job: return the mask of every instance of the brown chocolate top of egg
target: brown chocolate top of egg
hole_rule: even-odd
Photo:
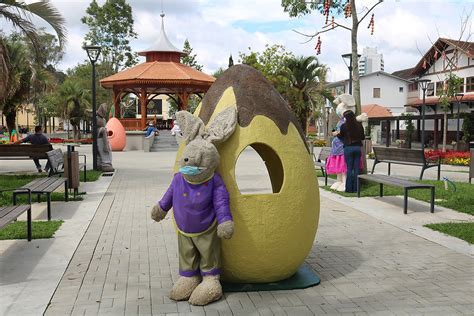
[[[255,116],[260,115],[270,118],[277,126],[280,130],[282,134],[287,134],[289,122],[292,122],[299,132],[303,140],[305,139],[303,132],[298,121],[290,109],[289,106],[279,93],[265,77],[258,71],[252,67],[247,65],[240,64],[231,67],[222,74],[213,84],[207,92],[202,101],[202,105],[199,116],[206,125],[208,123],[222,95],[227,88],[232,87],[236,98],[238,114],[238,122],[241,127],[247,127]]]

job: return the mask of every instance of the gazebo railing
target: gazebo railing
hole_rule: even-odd
[[[137,131],[142,130],[141,123],[141,119],[133,118],[123,118],[119,119],[126,131]]]

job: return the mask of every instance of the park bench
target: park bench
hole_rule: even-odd
[[[43,145],[23,144],[7,144],[3,145],[0,145],[0,160],[8,160],[31,159],[35,158],[42,159],[47,159],[46,152],[53,150],[53,146],[50,144]]]
[[[48,161],[50,165],[50,173],[48,177],[36,179],[23,186],[19,189],[14,191],[13,196],[14,205],[16,202],[16,196],[20,194],[24,194],[24,189],[28,189],[31,193],[36,194],[39,202],[41,194],[45,194],[47,197],[47,206],[48,220],[51,220],[51,194],[58,188],[64,184],[65,190],[65,201],[68,202],[68,182],[66,178],[58,177],[53,176],[61,174],[60,168],[62,167],[63,157],[61,149],[52,150],[47,152]]]
[[[326,161],[329,156],[331,151],[331,147],[322,147],[317,158],[316,158],[314,154],[313,153],[314,166],[316,167],[320,167],[323,175],[325,178],[325,186],[327,186],[328,176],[327,172],[326,171]]]
[[[49,151],[46,153],[48,158],[49,166],[50,164],[49,176],[60,175],[64,173],[64,155],[61,149],[56,149]],[[84,172],[83,181],[87,183],[86,172],[87,172],[86,165],[86,155],[78,155],[83,157],[83,163],[79,163],[79,169],[83,168]]]
[[[431,213],[434,213],[435,186],[430,184],[426,184],[414,182],[385,175],[376,174],[368,175],[363,174],[358,176],[357,187],[357,195],[360,199],[361,179],[369,181],[375,182],[380,184],[380,189],[379,193],[380,197],[383,197],[383,184],[388,185],[400,187],[404,188],[404,214],[407,214],[408,195],[408,191],[414,189],[431,189],[430,209]]]
[[[424,172],[427,168],[438,167],[437,180],[440,180],[441,162],[441,158],[438,156],[426,159],[424,154],[424,150],[420,149],[416,149],[394,148],[388,147],[374,146],[373,150],[375,154],[375,160],[372,169],[372,175],[374,172],[375,166],[379,163],[383,162],[388,163],[388,176],[391,172],[391,163],[397,164],[421,166],[422,168],[419,179],[422,180]]]
[[[2,228],[8,224],[16,220],[19,216],[25,212],[27,212],[27,238],[30,242],[32,238],[32,226],[31,221],[32,223],[31,210],[31,193],[29,189],[22,189],[28,194],[29,200],[28,198],[29,204],[17,205],[9,206],[0,206],[0,228]],[[18,189],[3,189],[5,190],[0,190],[0,192],[14,191]]]

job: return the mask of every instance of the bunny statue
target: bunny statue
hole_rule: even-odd
[[[179,172],[174,175],[171,185],[160,201],[153,208],[151,215],[152,219],[158,222],[164,218],[172,206],[178,232],[179,266],[180,276],[171,291],[170,298],[177,301],[187,300],[194,305],[204,305],[222,298],[222,288],[219,280],[220,274],[220,238],[228,239],[232,237],[234,229],[234,224],[229,205],[229,195],[221,176],[214,171],[218,166],[220,158],[216,145],[228,139],[235,130],[237,122],[237,111],[235,107],[230,107],[218,114],[206,127],[201,119],[185,111],[181,111],[176,114],[177,121],[182,131],[186,146],[179,162]]]
[[[331,146],[331,151],[326,163],[326,169],[328,174],[337,174],[336,182],[331,187],[331,189],[339,191],[345,191],[346,174],[347,170],[344,155],[343,142],[338,137],[334,137]],[[340,127],[344,122],[343,114],[347,111],[351,111],[355,112],[355,101],[353,96],[348,94],[342,94],[337,96],[333,102],[336,106],[336,113],[340,119],[332,136],[336,136],[339,132]],[[368,119],[366,112],[356,117],[357,121],[362,122],[366,122]],[[364,168],[362,159],[360,163],[360,169]]]

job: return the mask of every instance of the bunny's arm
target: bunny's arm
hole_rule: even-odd
[[[167,212],[171,209],[173,200],[173,190],[175,181],[175,177],[174,176],[173,180],[168,189],[160,201],[152,208],[151,217],[154,220],[158,222],[162,220],[166,216]]]
[[[218,223],[218,227],[217,232],[218,236],[222,238],[228,239],[232,237],[234,229],[233,219],[230,210],[229,198],[229,194],[221,177],[217,173],[214,177],[213,202],[216,214],[216,218]]]

